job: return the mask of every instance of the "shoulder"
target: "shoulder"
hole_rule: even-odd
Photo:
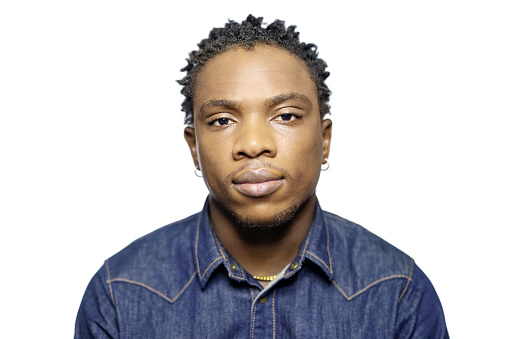
[[[443,312],[439,299],[431,282],[421,269],[415,264],[412,258],[397,248],[361,226],[343,218],[328,212],[324,212],[324,218],[326,222],[331,244],[331,255],[334,265],[334,279],[336,286],[347,299],[351,300],[381,284],[389,284],[393,290],[387,294],[393,302],[398,304],[397,330],[401,337],[410,337],[414,335],[418,337],[448,338]]]
[[[421,269],[416,265],[413,270],[411,282],[407,286],[399,302],[399,311],[396,321],[397,331],[400,337],[404,338],[408,337],[445,338],[449,338],[443,310],[438,296],[431,282]]]
[[[108,282],[129,282],[149,286],[157,290],[172,290],[172,286],[181,286],[183,282],[187,282],[194,273],[195,267],[193,260],[192,250],[199,213],[160,228],[136,240],[112,257],[105,261]]]
[[[391,244],[359,225],[329,212],[324,212],[324,218],[326,222],[331,244],[331,254],[335,270],[334,278],[340,286],[344,286],[346,296],[351,296],[369,287],[385,281],[399,279],[404,285],[411,280],[412,272],[414,268],[414,262],[412,258]]]

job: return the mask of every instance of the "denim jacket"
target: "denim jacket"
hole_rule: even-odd
[[[207,202],[202,212],[159,229],[137,240],[106,261],[91,281],[86,291],[77,316],[75,338],[448,338],[443,312],[437,295],[431,283],[410,257],[360,226],[321,209],[317,203],[314,221],[294,260],[265,288],[237,263],[221,244],[214,232],[208,216]]]

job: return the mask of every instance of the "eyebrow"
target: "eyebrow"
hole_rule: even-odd
[[[201,111],[205,108],[212,107],[222,107],[234,109],[238,109],[240,108],[240,104],[236,101],[234,100],[230,100],[223,99],[219,100],[210,100],[206,102],[200,107],[200,111]]]
[[[265,105],[269,107],[270,106],[274,106],[288,100],[297,99],[306,103],[310,105],[312,104],[311,101],[306,95],[297,93],[284,93],[282,94],[281,94],[265,100]]]
[[[283,93],[270,98],[269,98],[264,101],[265,106],[269,107],[274,106],[281,103],[289,100],[296,99],[304,102],[310,105],[312,104],[310,99],[306,95],[297,93]],[[206,102],[199,108],[201,112],[204,108],[217,107],[221,107],[233,109],[237,109],[241,108],[241,104],[237,100],[218,99],[220,100],[214,99],[215,100],[210,100]]]

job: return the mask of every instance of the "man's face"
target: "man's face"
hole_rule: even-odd
[[[268,225],[286,222],[301,205],[314,195],[323,159],[328,156],[331,132],[331,122],[320,118],[316,85],[310,77],[308,69],[304,62],[289,52],[273,46],[259,45],[249,52],[241,48],[236,48],[219,55],[208,62],[199,73],[196,81],[194,99],[194,128],[186,128],[185,135],[195,162],[201,170],[212,199],[242,222],[254,225]]]

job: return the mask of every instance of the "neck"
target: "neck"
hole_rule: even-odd
[[[305,201],[291,220],[285,224],[269,228],[250,228],[237,224],[228,212],[217,203],[213,198],[209,197],[210,215],[211,221],[218,238],[231,255],[237,260],[239,264],[251,274],[258,276],[265,276],[274,275],[278,273],[295,258],[304,239],[314,219],[316,197],[314,193],[309,199]]]

